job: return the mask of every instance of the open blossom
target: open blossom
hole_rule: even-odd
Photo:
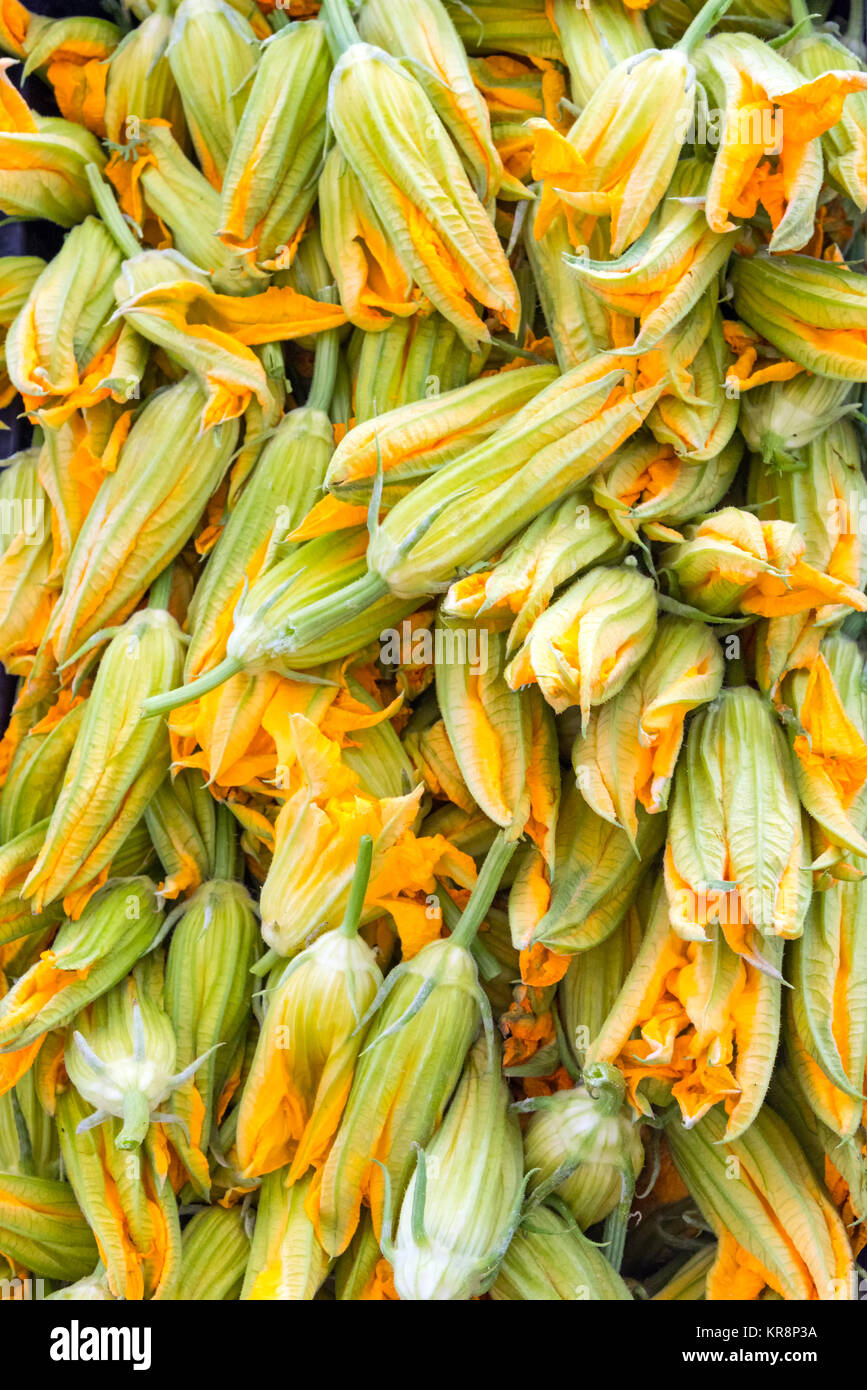
[[[578,787],[596,813],[626,828],[633,837],[638,833],[637,804],[652,814],[665,809],[683,739],[685,720],[690,711],[716,698],[723,679],[723,655],[715,636],[702,623],[665,615],[658,624],[653,650],[618,694],[592,712],[586,734],[576,739],[572,754]]]
[[[587,1052],[588,1062],[614,1064],[623,1073],[630,1102],[640,1113],[651,1114],[650,1097],[668,1094],[678,1106],[683,1124],[691,1127],[720,1102],[725,1102],[728,1136],[742,1134],[753,1122],[767,1092],[779,1036],[782,942],[764,941],[759,955],[755,930],[732,913],[697,940],[687,940],[672,929],[666,895],[659,884],[651,902],[647,927],[633,964],[602,1027]],[[715,892],[718,917],[731,902],[731,894]]]
[[[729,507],[713,514],[687,530],[687,539],[663,552],[662,569],[671,579],[675,592],[695,607],[711,615],[735,615],[738,611],[769,617],[793,615],[828,604],[844,604],[858,611],[867,610],[867,599],[860,590],[804,562],[806,543],[795,525],[781,520],[762,522],[753,513]]]
[[[748,34],[721,34],[704,41],[695,51],[696,70],[714,105],[724,110],[722,141],[714,162],[706,203],[707,222],[714,231],[727,232],[735,226],[732,217],[753,217],[761,203],[774,225],[769,249],[778,252],[799,250],[812,230],[822,179],[821,136],[840,120],[848,94],[867,90],[867,73],[843,70],[826,72],[811,81],[804,81],[801,73],[773,49]]]
[[[304,715],[294,714],[290,719],[302,780],[300,788],[283,806],[274,830],[274,856],[262,893],[263,935],[270,946],[285,955],[304,943],[314,930],[336,925],[346,905],[361,838],[369,834],[373,839],[373,862],[365,906],[366,919],[390,911],[408,942],[417,931],[423,940],[438,929],[439,919],[427,916],[426,896],[435,890],[437,873],[446,873],[463,886],[470,886],[476,875],[471,859],[439,836],[416,836],[414,829],[422,787],[400,797],[376,798],[361,789],[357,774],[341,760],[339,746],[324,737]]]
[[[506,680],[514,690],[527,683],[537,683],[557,714],[572,705],[580,706],[583,727],[587,725],[591,707],[615,696],[650,648],[656,625],[656,597],[652,581],[631,568],[592,568],[536,619],[522,646],[506,670]]]

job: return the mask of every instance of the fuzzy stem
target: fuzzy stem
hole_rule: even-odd
[[[278,962],[285,959],[274,948],[270,948],[250,969],[250,974],[257,978],[261,978],[268,974]]]
[[[174,561],[172,560],[160,573],[150,586],[148,606],[153,609],[161,609],[168,610],[172,584]]]
[[[144,701],[141,711],[144,717],[166,714],[178,707],[197,699],[213,690],[243,669],[242,663],[235,658],[226,657],[222,662],[187,685],[181,686],[162,694],[153,696]]]
[[[109,185],[104,181],[98,167],[90,162],[85,169],[86,175],[96,207],[106,227],[126,259],[139,255],[144,248],[137,240],[124,218]]]
[[[217,879],[234,880],[237,862],[236,821],[232,813],[223,803],[217,803],[216,810],[215,841],[213,864],[213,877]]]
[[[359,42],[359,36],[352,17],[348,0],[323,0],[320,17],[324,21],[329,44],[336,62],[347,49]]]
[[[420,1144],[414,1143],[417,1156],[417,1163],[411,1215],[411,1226],[413,1238],[417,1245],[422,1245],[426,1239],[424,1220],[427,1181],[425,1152]]]
[[[688,53],[701,41],[728,9],[733,0],[706,0],[705,4],[688,28],[682,37],[674,47],[678,50]]]
[[[384,1188],[380,1248],[382,1253],[392,1265],[395,1261],[395,1254],[392,1241],[393,1225],[393,1208],[391,1180],[388,1168],[377,1158],[372,1159],[382,1171]]]
[[[492,346],[496,347],[506,356],[512,359],[522,359],[548,366],[552,365],[549,359],[528,349],[522,348],[499,337],[495,336],[491,339]]]
[[[341,626],[362,613],[376,601],[386,596],[388,589],[384,581],[375,573],[368,572],[339,591],[311,603],[293,616],[291,624],[293,638],[291,656],[296,654],[325,637],[335,628]]]
[[[628,1223],[628,1219],[631,1203],[628,1199],[620,1202],[608,1216],[604,1224],[603,1246],[605,1250],[606,1257],[615,1270],[619,1273],[623,1259]]]
[[[867,43],[867,33],[865,33],[864,16],[864,0],[850,0],[850,10],[846,33],[847,40],[855,41],[862,45]]]
[[[343,355],[339,354],[337,369],[335,375],[335,384],[331,399],[329,412],[332,422],[348,425],[352,413],[350,379]]]
[[[521,307],[519,324],[515,334],[516,346],[521,346],[525,343],[527,331],[532,329],[535,317],[537,294],[531,266],[525,260],[515,273],[515,278],[519,291],[519,298]]]
[[[365,897],[370,875],[373,852],[373,841],[371,835],[363,835],[359,843],[358,856],[353,877],[348,901],[343,920],[338,933],[348,938],[353,938],[358,930],[364,905]]]
[[[333,329],[318,335],[316,342],[314,368],[309,393],[306,403],[307,407],[327,412],[331,403],[336,381],[339,358],[339,332]]]
[[[17,1167],[22,1176],[38,1176],[33,1156],[32,1144],[23,1111],[15,1089],[9,1092],[18,1146],[18,1154]]]
[[[622,1074],[616,1066],[604,1063],[597,1063],[585,1068],[582,1079],[600,1114],[609,1117],[616,1115],[622,1106],[625,1092],[625,1085]]]
[[[125,1092],[123,1104],[123,1126],[116,1140],[117,1148],[130,1149],[139,1147],[146,1136],[150,1121],[150,1113],[146,1095],[138,1090]]]
[[[469,948],[499,887],[504,872],[517,848],[517,840],[507,838],[508,831],[500,830],[486,857],[459,924],[449,940],[455,945]]]

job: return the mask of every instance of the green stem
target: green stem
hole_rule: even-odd
[[[487,949],[477,936],[471,944],[471,949],[481,980],[486,981],[496,978],[501,972],[502,967],[492,952]],[[460,924],[461,914],[460,909],[443,887],[438,886],[436,892],[441,909],[442,919],[451,936]]]
[[[582,1079],[587,1090],[593,1099],[598,1112],[607,1118],[614,1117],[622,1107],[625,1093],[625,1085],[622,1074],[617,1067],[606,1063],[596,1063],[584,1068]]]
[[[90,162],[86,167],[86,175],[97,210],[103,222],[126,259],[136,256],[144,250],[125,221],[111,189],[103,179],[97,166]]]
[[[274,948],[270,948],[251,968],[249,973],[255,977],[260,978],[268,974],[278,962],[286,960]]]
[[[359,927],[371,870],[373,850],[373,841],[371,835],[363,835],[359,843],[358,855],[348,901],[343,920],[338,932],[345,937],[352,938],[356,935]]]
[[[324,22],[329,44],[336,62],[346,50],[359,42],[359,36],[353,20],[348,0],[323,0],[320,17]]]
[[[285,366],[282,351],[282,345],[278,342],[264,343],[256,349],[256,353],[259,357],[265,369],[268,379],[275,382],[281,390],[285,389]]]
[[[123,1149],[138,1148],[147,1135],[150,1119],[147,1097],[141,1091],[133,1090],[124,1094],[123,1109],[123,1126],[116,1140],[117,1147]]]
[[[172,584],[174,561],[173,559],[160,573],[150,586],[148,606],[153,609],[163,609],[168,610]]]
[[[236,823],[235,818],[225,805],[217,803],[216,810],[215,841],[213,864],[213,879],[235,880],[237,860]]]
[[[619,1273],[622,1263],[628,1226],[628,1218],[631,1205],[631,1200],[626,1200],[619,1203],[606,1219],[604,1224],[603,1245],[606,1257],[615,1270]]]
[[[527,332],[532,326],[535,320],[535,315],[537,295],[532,269],[529,263],[525,259],[515,272],[515,280],[518,286],[520,306],[520,319],[518,327],[515,333],[516,347],[524,344]]]
[[[506,356],[513,359],[519,358],[548,366],[552,365],[549,359],[540,354],[521,347],[497,336],[492,336],[491,341],[492,346],[496,347]]]
[[[450,942],[455,945],[469,948],[489,908],[498,889],[504,872],[517,848],[517,840],[506,838],[510,832],[500,830],[488,853],[456,930],[451,935]]]
[[[388,594],[388,587],[378,574],[369,572],[348,585],[342,590],[313,602],[292,618],[292,649],[290,656],[295,655],[362,613],[374,603]]]
[[[33,1156],[32,1144],[23,1111],[15,1089],[10,1092],[10,1098],[18,1148],[17,1170],[24,1176],[38,1176]]]
[[[426,1157],[424,1149],[416,1142],[414,1146],[417,1154],[417,1163],[415,1175],[415,1184],[411,1215],[411,1226],[413,1239],[417,1246],[423,1245],[426,1240],[426,1235],[424,1219],[426,1196]]]
[[[867,34],[865,34],[864,17],[864,0],[850,0],[850,10],[846,33],[847,40],[854,41],[861,45],[867,44]]]
[[[791,16],[794,24],[801,24],[805,22],[811,25],[811,15],[810,10],[805,0],[791,0]]]
[[[148,698],[142,705],[142,713],[144,717],[166,714],[178,707],[198,698],[216,688],[244,668],[242,663],[235,658],[226,657],[222,662],[192,682],[165,693]]]
[[[330,403],[330,417],[333,423],[348,425],[352,412],[350,379],[345,360],[344,355],[340,353],[335,377],[335,384]]]
[[[310,408],[320,410],[327,413],[330,406],[336,382],[339,357],[339,331],[332,329],[318,335],[316,340],[314,369],[306,405]]]
[[[459,923],[461,915],[460,909],[445,889],[438,887],[436,893],[440,906],[443,921],[450,934],[454,933]]]
[[[701,41],[728,9],[733,0],[706,0],[705,4],[690,25],[683,36],[674,47],[678,50],[688,53]]]

